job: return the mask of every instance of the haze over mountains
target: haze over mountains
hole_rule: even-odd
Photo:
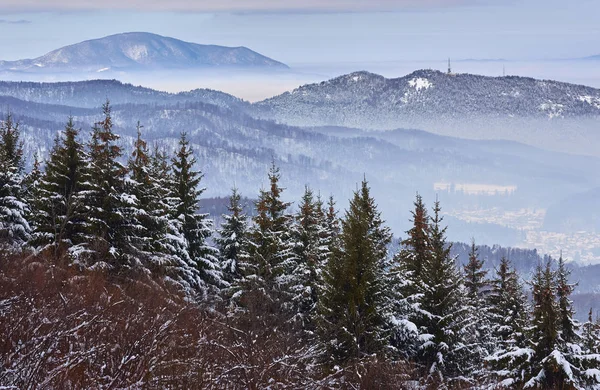
[[[445,135],[482,139],[507,139],[560,151],[600,155],[595,145],[600,141],[600,134],[597,130],[597,121],[600,116],[600,89],[552,81],[512,76],[504,77],[489,77],[466,74],[448,74],[432,70],[420,70],[403,77],[392,79],[366,72],[356,72],[319,83],[301,86],[293,91],[259,102],[254,106],[256,115],[292,125],[331,126],[343,126],[382,130],[401,128],[417,128]]]
[[[224,67],[286,69],[286,65],[243,47],[229,47],[191,43],[172,38],[144,32],[132,32],[113,35],[102,38],[90,40],[59,48],[37,58],[12,61],[0,61],[0,71],[36,73],[44,72],[93,72],[174,69],[191,69]]]
[[[22,126],[30,163],[35,149],[45,155],[69,114],[73,115],[85,138],[91,126],[100,116],[100,106],[108,96],[112,103],[116,128],[126,149],[132,146],[137,120],[143,122],[145,139],[171,150],[180,132],[187,131],[199,157],[208,196],[226,196],[234,183],[245,196],[256,197],[256,183],[264,180],[265,170],[273,157],[281,166],[288,200],[297,201],[306,184],[343,200],[361,177],[366,174],[390,224],[399,235],[405,230],[409,206],[416,191],[432,199],[437,192],[443,201],[454,239],[468,241],[474,234],[481,243],[512,245],[522,243],[530,227],[502,216],[481,218],[468,214],[496,207],[511,214],[520,210],[550,210],[551,221],[545,223],[555,231],[572,232],[582,227],[597,226],[595,221],[580,219],[588,213],[574,207],[569,218],[555,212],[563,204],[591,193],[600,186],[600,158],[539,149],[549,140],[562,135],[555,126],[576,123],[594,136],[596,127],[587,128],[587,123],[597,123],[597,90],[587,87],[515,77],[492,78],[470,75],[448,75],[432,71],[417,71],[403,78],[392,80],[364,72],[354,73],[253,104],[219,91],[200,89],[179,93],[167,93],[110,80],[50,83],[20,82],[0,82],[0,107],[11,110]],[[498,127],[481,125],[472,140],[460,137],[440,124],[472,117],[481,123],[490,122]],[[382,125],[406,120],[429,125],[426,130],[394,129]],[[599,244],[592,240],[580,256],[589,261]],[[528,135],[527,144],[506,141],[511,134]],[[529,129],[510,127],[525,122],[536,124]],[[573,142],[578,139],[566,132],[562,136]],[[597,145],[589,141],[581,150]],[[536,226],[544,226],[544,214]],[[564,248],[566,257],[575,257]],[[372,130],[380,126],[389,130]]]

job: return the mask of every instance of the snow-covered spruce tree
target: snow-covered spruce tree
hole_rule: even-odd
[[[428,383],[443,387],[450,383],[466,380],[471,373],[473,358],[469,336],[475,330],[466,306],[467,300],[462,277],[457,267],[455,260],[450,254],[451,246],[446,240],[446,227],[441,226],[442,221],[440,204],[437,200],[433,209],[434,214],[430,221],[429,238],[431,253],[423,266],[421,274],[422,298],[419,306],[423,313],[422,317],[420,338],[422,342],[418,356],[418,361],[422,364],[424,369],[423,373]]]
[[[414,204],[414,211],[412,211],[412,228],[406,232],[407,238],[401,242],[402,248],[398,255],[398,259],[407,277],[411,283],[407,287],[407,293],[414,293],[420,290],[419,284],[424,266],[430,261],[431,254],[429,217],[421,196],[417,194]]]
[[[511,268],[510,261],[503,257],[494,277],[491,281],[491,289],[488,297],[490,325],[496,344],[493,354],[486,358],[486,364],[490,382],[498,384],[502,387],[511,388],[521,386],[526,376],[527,366],[534,352],[530,346],[526,333],[528,326],[528,311],[527,300],[515,269]]]
[[[570,288],[566,284],[566,279],[568,275],[560,264],[558,272],[552,272],[550,259],[544,269],[540,265],[532,282],[534,302],[532,336],[534,353],[531,362],[528,379],[523,388],[564,389],[575,389],[600,388],[600,373],[598,369],[600,362],[598,355],[586,354],[579,345],[563,340],[563,324],[573,324],[572,315],[573,311],[569,300]]]
[[[295,282],[294,273],[296,265],[291,237],[291,226],[293,219],[286,211],[291,204],[280,200],[283,189],[279,186],[280,174],[278,168],[273,161],[268,174],[269,182],[269,190],[261,190],[256,206],[257,215],[253,219],[254,225],[250,230],[248,238],[248,260],[240,263],[242,273],[238,295],[242,306],[248,306],[247,299],[262,299],[271,310],[279,311],[282,318],[287,321],[294,317],[294,306],[292,300],[292,290]]]
[[[556,274],[556,282],[557,288],[556,292],[558,301],[559,309],[560,335],[561,342],[568,344],[576,343],[579,338],[578,332],[579,324],[573,317],[574,313],[570,296],[574,290],[576,285],[569,283],[569,278],[570,272],[566,269],[562,254],[559,258],[558,267]]]
[[[169,257],[170,252],[163,247],[167,232],[167,211],[163,203],[166,193],[161,187],[167,183],[160,183],[162,173],[152,168],[152,157],[149,152],[147,144],[142,138],[141,133],[142,127],[138,121],[137,128],[137,138],[134,144],[134,150],[128,162],[129,175],[126,181],[127,193],[134,197],[135,201],[129,208],[128,216],[131,221],[130,241],[137,248],[140,259],[147,270],[152,273],[162,275],[166,273],[166,268],[173,264]]]
[[[191,258],[188,252],[188,243],[184,237],[183,220],[178,218],[177,209],[179,203],[179,198],[173,195],[172,190],[175,186],[167,153],[155,145],[149,160],[148,172],[149,180],[152,185],[147,212],[155,225],[150,231],[152,254],[149,265],[152,273],[156,275],[163,276],[179,284],[188,295],[192,296],[198,293],[198,287],[202,284],[196,264]]]
[[[81,193],[86,209],[88,227],[89,253],[85,262],[94,267],[107,268],[117,272],[140,266],[139,252],[132,241],[132,231],[135,227],[131,218],[131,210],[136,201],[134,197],[126,193],[125,178],[127,170],[119,161],[122,155],[122,149],[116,144],[120,137],[113,132],[113,126],[110,103],[107,101],[103,106],[103,119],[94,125],[89,146],[89,157],[83,173],[83,189]]]
[[[38,186],[36,195],[32,205],[32,218],[35,228],[32,237],[31,244],[39,250],[50,251],[56,259],[67,251],[79,248],[85,243],[85,231],[84,210],[80,192],[82,185],[82,174],[85,164],[85,155],[82,144],[77,139],[78,131],[74,126],[73,119],[69,118],[62,137],[57,136]]]
[[[588,315],[588,319],[582,326],[582,342],[581,344],[585,352],[589,354],[600,354],[600,323],[594,321],[593,316],[593,311],[591,307]]]
[[[297,265],[294,271],[296,282],[293,286],[293,299],[299,317],[304,329],[312,334],[314,330],[317,303],[321,285],[322,270],[329,254],[328,241],[328,234],[325,228],[325,217],[320,199],[315,199],[312,191],[307,186],[299,205],[299,210],[295,217],[291,233],[291,237],[294,244],[293,249]]]
[[[248,231],[248,218],[243,209],[241,202],[241,197],[237,189],[233,188],[232,192],[229,199],[228,214],[223,215],[223,223],[218,231],[218,235],[215,239],[220,258],[224,281],[231,285],[238,281],[241,277],[240,263],[248,261],[247,247]]]
[[[175,156],[172,160],[173,172],[173,184],[171,196],[176,203],[172,217],[181,221],[181,231],[186,243],[188,255],[199,274],[198,286],[204,295],[222,284],[222,275],[218,261],[216,249],[209,245],[208,240],[212,234],[212,220],[208,219],[208,214],[198,214],[199,204],[199,198],[205,189],[200,187],[200,183],[203,176],[201,172],[194,169],[197,161],[185,133],[182,133],[179,142],[179,148]]]
[[[488,355],[494,351],[496,342],[493,338],[487,297],[488,298],[490,291],[489,281],[486,279],[487,271],[483,269],[484,261],[479,259],[477,248],[473,239],[471,246],[468,263],[463,267],[464,279],[464,283],[467,295],[467,303],[471,320],[469,321],[472,325],[474,332],[468,336],[475,363],[479,375],[483,374],[481,364]]]
[[[390,340],[392,348],[401,356],[416,357],[420,343],[418,339],[419,327],[424,324],[424,318],[429,314],[422,311],[421,302],[423,295],[424,286],[422,282],[422,274],[425,266],[431,258],[431,250],[429,233],[430,229],[428,213],[421,196],[417,194],[412,213],[412,227],[406,232],[407,236],[401,243],[401,248],[393,260],[394,265],[391,269],[390,276],[394,281],[389,291],[395,297],[396,307],[394,311],[398,321],[403,322],[407,325],[395,329]],[[403,315],[407,318],[402,319]]]
[[[386,270],[387,247],[391,239],[391,232],[384,225],[365,179],[358,191],[356,191],[343,220],[339,240],[339,247],[334,247],[333,252],[324,272],[324,290],[319,303],[320,313],[318,331],[324,355],[323,359],[330,364],[341,364],[375,354],[384,353],[388,342],[388,334],[387,321],[389,317],[389,303],[386,293]]]
[[[328,200],[326,210],[324,210],[325,218],[323,222],[324,226],[323,230],[326,238],[325,241],[329,248],[329,252],[331,253],[331,249],[335,244],[340,232],[340,223],[337,212],[336,207],[336,203],[332,195]]]
[[[26,217],[28,209],[23,183],[24,162],[22,145],[18,123],[13,122],[10,112],[0,126],[0,241],[0,248],[11,250],[20,250],[30,237],[30,227]]]
[[[25,217],[29,224],[32,234],[35,229],[35,208],[34,204],[36,200],[40,198],[39,194],[42,175],[41,164],[37,151],[34,155],[33,165],[31,171],[24,175],[22,182],[22,188],[25,201],[28,206],[28,209]]]

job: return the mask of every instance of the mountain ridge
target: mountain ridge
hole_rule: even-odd
[[[64,72],[69,71],[96,72],[132,70],[180,69],[226,67],[240,67],[282,69],[288,69],[286,65],[242,46],[238,47],[230,47],[214,45],[203,45],[145,32],[128,32],[87,40],[58,48],[36,58],[11,61],[0,61],[0,70],[15,72]]]
[[[600,89],[555,81],[516,76],[491,77],[464,73],[451,74],[429,69],[421,69],[399,78],[388,78],[365,71],[355,72],[317,83],[303,85],[293,90],[253,104],[252,109],[255,116],[291,125],[312,127],[327,126],[338,126],[371,130],[392,130],[396,128],[416,128],[442,135],[476,139],[506,139],[557,151],[600,156],[593,144],[595,140],[600,143],[600,134],[596,131],[600,110]]]

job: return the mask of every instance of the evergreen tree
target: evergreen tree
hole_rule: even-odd
[[[34,197],[32,217],[35,227],[31,244],[41,250],[50,250],[55,257],[59,257],[66,251],[77,252],[85,242],[85,222],[84,210],[80,192],[82,188],[82,174],[85,164],[85,154],[82,146],[77,139],[78,134],[71,116],[67,123],[62,137],[57,136]]]
[[[600,323],[594,322],[593,317],[593,311],[591,307],[588,316],[588,321],[584,323],[582,327],[583,331],[582,336],[582,346],[585,352],[591,354],[600,354]]]
[[[135,199],[128,209],[128,216],[131,228],[130,241],[137,249],[141,261],[150,272],[163,273],[165,266],[169,265],[168,252],[162,247],[167,233],[166,211],[162,203],[165,193],[158,187],[166,183],[159,183],[161,172],[152,170],[152,160],[146,142],[142,139],[141,132],[142,127],[138,121],[137,128],[137,138],[134,144],[134,149],[128,163],[129,176],[126,182],[126,192]]]
[[[489,283],[486,277],[488,272],[482,268],[484,264],[483,260],[479,260],[477,248],[473,239],[468,263],[463,267],[464,277],[464,281],[467,297],[466,305],[468,309],[469,323],[474,332],[467,336],[476,367],[478,368],[474,369],[481,374],[480,364],[489,354],[493,352],[496,344],[492,334],[489,309],[487,299],[489,292]]]
[[[173,168],[173,190],[171,196],[176,202],[173,218],[181,221],[181,231],[186,243],[188,255],[200,276],[198,283],[203,293],[207,293],[213,287],[221,285],[222,277],[218,263],[216,250],[207,243],[212,234],[212,223],[207,214],[199,214],[199,197],[206,189],[199,187],[203,174],[193,168],[197,162],[185,133],[182,133],[179,142],[179,148],[175,156],[172,160]]]
[[[557,273],[556,271],[557,296],[559,308],[560,335],[562,343],[573,343],[577,342],[578,338],[577,332],[579,325],[573,318],[574,314],[572,303],[569,298],[575,288],[575,284],[569,284],[568,280],[570,273],[566,268],[561,254],[559,259]]]
[[[386,284],[386,271],[387,246],[391,240],[389,229],[385,227],[365,179],[358,191],[356,191],[344,218],[339,239],[339,247],[334,249],[324,273],[325,288],[319,305],[320,315],[319,335],[325,351],[325,360],[330,363],[341,363],[360,358],[375,353],[383,353],[388,340],[387,318],[389,308],[385,290]]]
[[[250,292],[250,296],[265,300],[272,308],[268,310],[280,311],[282,318],[289,320],[293,317],[292,290],[296,265],[291,238],[291,231],[292,217],[286,211],[291,204],[280,200],[283,189],[279,185],[280,176],[279,169],[273,161],[268,174],[269,182],[269,190],[261,190],[256,206],[257,215],[253,219],[254,225],[249,234],[248,251],[249,255],[248,261],[240,264],[243,276],[241,282],[243,292]]]
[[[496,346],[493,354],[486,359],[492,381],[501,383],[507,387],[522,385],[526,375],[527,365],[533,355],[534,351],[529,345],[526,335],[528,324],[527,301],[515,269],[511,269],[510,263],[506,258],[502,258],[494,279],[491,280],[491,290],[488,298],[491,327],[492,333],[495,337]]]
[[[40,188],[42,176],[41,163],[39,159],[38,153],[35,153],[33,164],[31,171],[24,176],[22,182],[22,189],[24,198],[28,206],[28,209],[25,217],[29,224],[32,232],[36,230],[35,218],[36,220],[36,213],[34,204],[38,198],[40,200]]]
[[[23,150],[18,123],[13,122],[10,112],[0,126],[0,172],[0,247],[5,247],[10,250],[17,250],[22,248],[23,244],[27,242],[30,236],[30,227],[26,217],[29,210],[23,183],[23,173],[24,167]]]
[[[464,282],[469,298],[482,305],[484,300],[484,296],[487,292],[488,283],[486,279],[487,271],[483,269],[484,261],[479,259],[476,246],[473,239],[471,246],[468,263],[464,267],[464,276],[465,274]]]
[[[126,193],[125,178],[127,170],[119,161],[123,150],[116,144],[120,137],[113,132],[113,125],[110,105],[108,101],[103,106],[103,119],[94,125],[91,140],[89,144],[89,159],[83,175],[85,184],[83,195],[89,225],[88,229],[90,243],[89,247],[93,254],[91,259],[95,267],[107,267],[117,272],[139,266],[138,251],[131,239],[132,231],[135,227],[130,219],[131,215],[130,210],[135,204],[135,198]]]
[[[600,357],[594,354],[585,354],[580,345],[564,340],[563,326],[571,326],[573,322],[571,305],[568,299],[571,289],[566,283],[567,273],[564,269],[563,261],[559,261],[559,268],[555,273],[551,269],[551,262],[549,259],[544,269],[539,266],[533,281],[534,314],[533,331],[533,345],[534,353],[531,363],[529,379],[525,384],[524,388],[569,389],[595,388],[600,386],[600,376],[597,368],[600,361]]]
[[[414,204],[414,211],[412,211],[412,228],[406,232],[407,238],[401,242],[403,249],[398,253],[399,261],[402,265],[403,269],[407,276],[412,282],[409,286],[409,291],[413,292],[419,290],[417,283],[421,280],[423,268],[429,262],[431,254],[429,217],[421,196],[417,194]]]
[[[440,386],[451,381],[468,375],[472,365],[471,347],[468,343],[467,336],[473,332],[473,324],[469,322],[468,312],[465,306],[466,296],[461,275],[458,271],[455,260],[450,254],[451,246],[446,240],[446,227],[441,226],[442,221],[440,203],[436,201],[433,211],[429,229],[430,256],[423,265],[420,273],[423,296],[419,305],[424,315],[417,324],[421,325],[421,337],[422,342],[418,359],[425,369],[427,380]]]
[[[190,297],[197,294],[199,286],[203,284],[195,263],[191,258],[188,252],[188,243],[184,235],[182,218],[178,218],[177,208],[181,202],[172,191],[175,185],[167,154],[156,146],[149,158],[148,178],[153,187],[149,201],[148,210],[149,218],[154,221],[150,232],[153,254],[151,258],[150,268],[153,274],[164,276],[173,280],[181,286]]]
[[[229,204],[228,208],[229,214],[223,215],[223,222],[215,240],[219,251],[224,280],[230,284],[241,279],[240,263],[248,261],[247,247],[248,231],[248,217],[244,212],[241,203],[241,196],[235,187],[229,199]]]
[[[325,229],[326,225],[325,217],[320,199],[315,199],[312,191],[306,186],[292,229],[292,236],[293,248],[297,265],[294,270],[295,282],[293,286],[293,299],[304,329],[313,332],[316,311],[321,285],[322,270],[329,254],[328,241],[328,233]]]

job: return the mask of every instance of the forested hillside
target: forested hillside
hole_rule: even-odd
[[[273,158],[265,182],[255,182],[259,194],[251,217],[244,210],[240,193],[234,187],[220,228],[198,207],[206,179],[195,163],[197,157],[186,133],[180,133],[175,152],[146,143],[144,127],[138,123],[131,153],[124,154],[116,129],[120,118],[107,101],[88,138],[80,132],[71,117],[44,161],[35,160],[27,171],[20,128],[9,114],[0,127],[0,385],[12,388],[297,388],[301,389],[374,388],[483,388],[600,389],[600,325],[591,311],[584,325],[574,319],[570,273],[562,259],[536,263],[531,282],[531,300],[526,296],[524,283],[508,258],[501,258],[494,272],[487,270],[475,244],[469,248],[468,261],[461,266],[452,252],[439,200],[429,209],[418,194],[412,206],[410,226],[398,248],[390,251],[392,236],[365,178],[355,187],[348,205],[306,186],[294,212],[283,198],[285,184]]]

